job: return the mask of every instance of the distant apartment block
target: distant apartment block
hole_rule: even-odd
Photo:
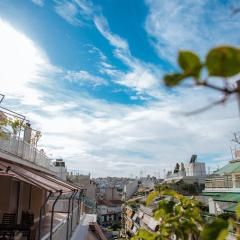
[[[236,206],[240,201],[240,152],[238,149],[235,154],[235,159],[230,161],[227,165],[214,172],[206,178],[205,184],[205,188],[203,192],[204,201],[209,205],[209,212],[212,214],[220,214],[224,212],[234,213]]]

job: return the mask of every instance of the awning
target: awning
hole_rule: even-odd
[[[31,168],[16,164],[0,160],[0,169],[1,169],[6,173],[17,179],[27,182],[38,187],[54,193],[62,191],[62,193],[67,193],[81,189],[81,188],[72,184],[66,182],[52,175],[39,171],[35,170]]]
[[[203,196],[207,196],[211,197],[220,196],[221,194],[222,193],[210,192],[202,192],[201,195]]]
[[[224,212],[226,212],[236,213],[236,211],[237,203],[235,203],[230,206],[222,210],[224,210]]]
[[[214,201],[229,202],[240,202],[240,194],[238,193],[223,193],[219,196],[217,196],[213,197]]]

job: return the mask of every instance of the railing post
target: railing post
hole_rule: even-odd
[[[51,218],[50,234],[50,240],[52,240],[53,230],[53,224],[54,210],[56,204],[58,200],[61,196],[62,194],[62,189],[61,191],[60,189],[59,194],[55,200],[52,207]]]
[[[72,234],[73,220],[73,209],[74,205],[73,207],[74,203],[74,199],[78,191],[76,190],[74,190],[74,194],[72,200],[71,214],[71,228],[70,237]]]
[[[49,194],[45,200],[43,205],[41,206],[39,219],[38,234],[38,239],[40,240],[41,238],[41,225],[43,212],[45,209],[46,203],[47,203],[49,199],[52,194],[52,192],[49,192]]]
[[[81,202],[82,192],[84,190],[80,189],[82,190],[79,190],[78,204],[78,211],[77,220],[77,224],[79,224],[80,216],[80,206]]]
[[[75,193],[75,189],[69,198],[68,201],[68,208],[67,223],[67,228],[66,239],[68,240],[69,236],[69,222],[70,212],[70,208],[71,204],[70,206],[71,200],[71,199]]]

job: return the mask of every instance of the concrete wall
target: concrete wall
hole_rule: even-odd
[[[19,181],[14,178],[10,177],[6,177],[0,176],[0,187],[1,191],[0,204],[0,221],[2,218],[3,213],[16,213],[18,216],[18,223],[21,219],[22,211],[29,211],[34,214],[34,218],[38,218],[41,206],[43,202],[45,195],[45,191],[36,187],[25,182]]]
[[[106,200],[121,200],[122,195],[120,194],[122,193],[118,192],[116,187],[107,187],[104,196],[105,201]]]
[[[0,204],[0,219],[2,219],[3,213],[9,212],[10,193],[11,187],[11,179],[10,177],[6,177],[0,176],[0,187],[1,191]]]
[[[138,182],[137,180],[135,181],[130,182],[124,186],[124,191],[123,189],[124,194],[124,198],[126,198],[123,200],[127,200],[130,199],[133,194],[137,192],[138,188]]]
[[[45,191],[34,186],[32,186],[31,202],[30,206],[30,210],[34,215],[35,218],[38,218],[39,217],[40,209],[43,203],[46,193]]]
[[[193,163],[185,164],[186,177],[187,176],[204,176],[204,177],[206,176],[206,172],[205,163],[199,162],[195,162],[197,163]]]

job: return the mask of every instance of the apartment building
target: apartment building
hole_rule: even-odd
[[[208,204],[209,208],[209,214],[220,214],[224,212],[234,213],[236,206],[240,201],[240,150],[235,151],[235,159],[228,162],[228,164],[216,171],[212,174],[208,176],[205,182],[205,188],[202,194],[203,200]]]
[[[168,171],[165,177],[164,182],[167,183],[174,183],[182,181],[188,184],[191,184],[195,183],[200,184],[204,184],[206,176],[206,171],[205,164],[206,163],[197,161],[197,155],[192,155],[191,159],[190,159],[189,163],[184,164],[184,163],[178,164],[180,163],[177,163],[173,171]]]
[[[99,200],[97,204],[97,211],[98,221],[100,224],[100,225],[105,227],[107,226],[111,226],[115,224],[120,224],[121,220],[122,206],[122,201],[120,200]]]
[[[152,204],[147,207],[144,204],[146,197],[144,196],[140,196],[129,200],[129,201],[125,206],[123,210],[123,223],[125,227],[124,226],[124,231],[123,235],[129,239],[136,234],[139,229],[139,228],[143,228],[153,232],[157,231],[159,228],[159,222],[154,219],[153,214],[155,209],[156,209],[158,201],[153,202]]]

